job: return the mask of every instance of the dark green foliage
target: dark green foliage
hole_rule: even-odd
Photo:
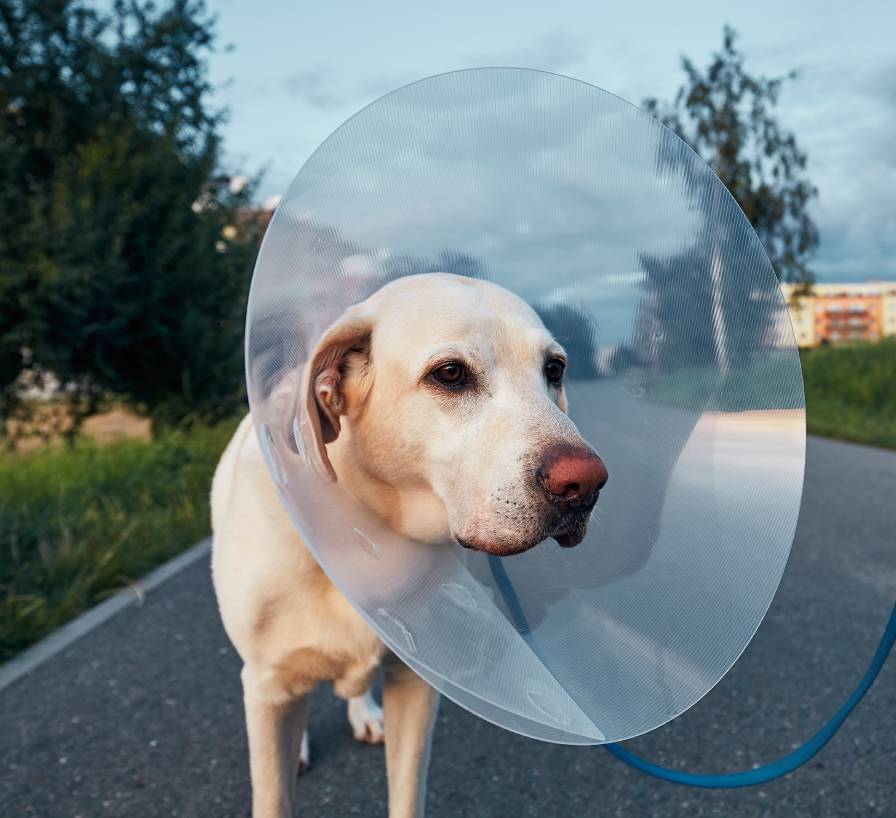
[[[686,79],[670,106],[653,99],[644,100],[645,108],[686,141],[713,169],[734,197],[761,239],[779,278],[786,281],[809,282],[813,279],[807,263],[818,243],[817,230],[808,212],[808,205],[818,192],[806,176],[806,154],[799,148],[794,134],[783,129],[774,114],[783,82],[794,77],[794,72],[780,77],[751,76],[744,67],[745,57],[737,46],[737,36],[733,29],[725,27],[721,51],[715,54],[706,70],[702,71],[686,58],[681,59]]]
[[[597,349],[597,340],[598,326],[594,317],[584,307],[559,302],[554,304],[536,305],[535,309],[544,324],[554,337],[566,350],[569,356],[568,375],[574,378],[592,378],[596,372],[595,357]]]
[[[237,210],[248,203],[249,187],[235,194],[219,171],[221,113],[210,109],[205,58],[214,45],[213,23],[200,0],[173,0],[162,7],[141,0],[118,0],[107,13],[79,0],[0,0],[0,379],[5,415],[14,407],[23,348],[30,355],[29,366],[38,376],[51,371],[67,386],[71,414],[77,422],[110,392],[151,415],[158,426],[229,415],[242,399],[241,345],[243,309],[257,238],[243,230],[239,241],[223,239],[222,228],[237,223]]]

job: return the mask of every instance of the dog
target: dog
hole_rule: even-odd
[[[567,354],[524,300],[493,283],[442,273],[400,277],[350,309],[323,334],[304,373],[304,395],[317,453],[330,475],[399,534],[438,547],[462,547],[504,557],[521,553],[552,537],[565,548],[580,544],[607,474],[605,464],[568,417],[564,382]],[[211,495],[214,584],[225,629],[241,658],[254,818],[288,818],[292,813],[298,768],[308,765],[307,696],[320,681],[331,681],[336,695],[348,699],[348,717],[356,738],[375,743],[385,740],[390,818],[422,817],[426,771],[438,693],[387,650],[374,631],[328,579],[291,524],[268,474],[250,416],[244,419],[226,449],[215,472]],[[384,674],[382,711],[371,696],[370,683],[380,667]]]

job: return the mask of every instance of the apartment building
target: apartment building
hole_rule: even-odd
[[[876,341],[887,335],[896,335],[896,282],[871,282],[858,283],[821,283],[813,285],[809,295],[800,295],[797,286],[790,284],[781,285],[788,307],[798,346],[813,347],[822,344],[835,344]]]

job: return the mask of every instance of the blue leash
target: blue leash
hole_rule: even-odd
[[[664,768],[623,749],[619,744],[611,743],[603,745],[614,756],[637,770],[668,782],[694,787],[715,789],[747,787],[768,782],[790,773],[809,761],[830,741],[873,684],[896,641],[896,605],[894,605],[886,628],[870,664],[859,684],[830,720],[813,736],[797,749],[774,761],[754,769],[718,774],[697,774]],[[537,645],[514,588],[500,558],[488,556],[489,566],[496,584],[507,606],[515,626],[532,649],[538,655]]]

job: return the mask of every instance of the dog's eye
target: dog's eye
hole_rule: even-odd
[[[469,374],[466,368],[463,364],[456,362],[449,362],[438,367],[431,373],[431,377],[441,385],[452,388],[457,388],[463,386],[468,380]]]
[[[563,377],[566,367],[565,362],[560,359],[552,359],[547,361],[544,367],[544,375],[548,382],[552,385],[558,386],[562,384]]]

